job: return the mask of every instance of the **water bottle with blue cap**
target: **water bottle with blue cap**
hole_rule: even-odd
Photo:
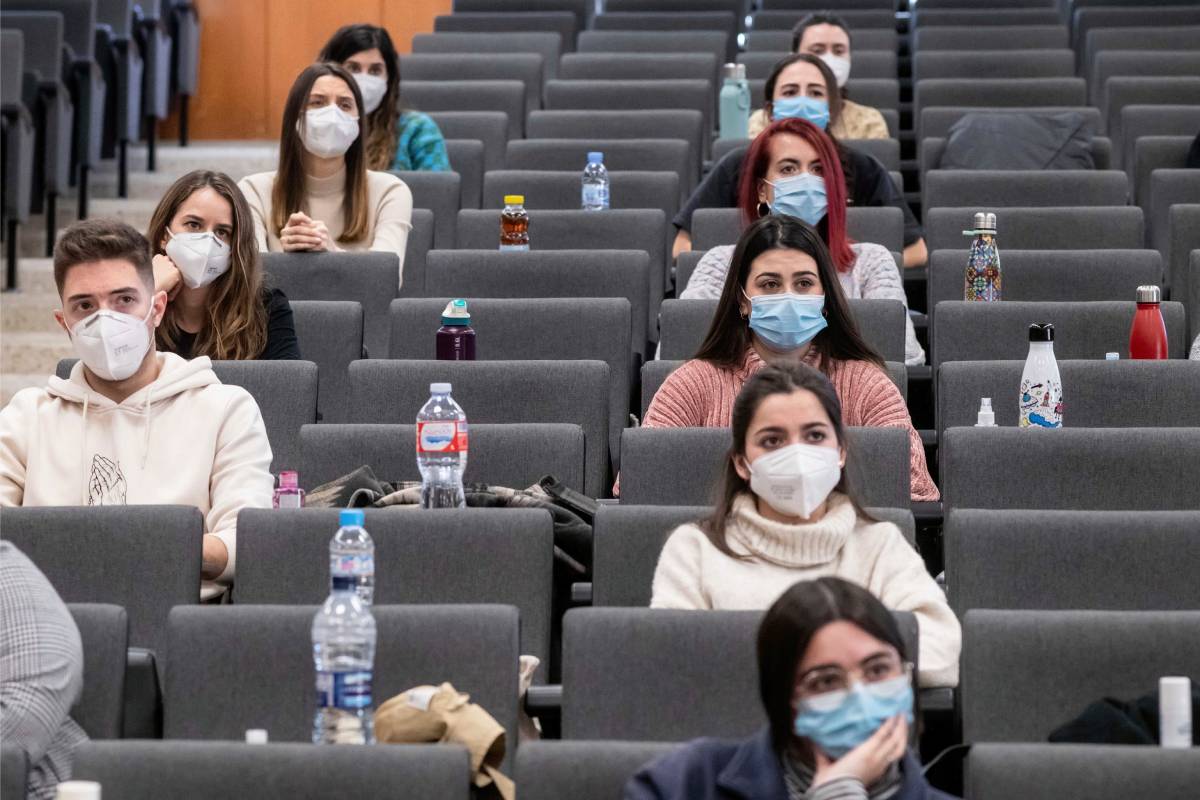
[[[373,601],[374,575],[374,543],[364,526],[365,517],[362,509],[343,509],[339,516],[339,528],[330,543],[330,572],[331,586],[340,579],[349,580],[362,603],[369,607]]]

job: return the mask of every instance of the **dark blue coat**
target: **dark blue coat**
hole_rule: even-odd
[[[623,800],[789,800],[780,762],[772,746],[769,728],[764,728],[750,739],[739,741],[708,739],[696,740],[642,768],[626,785]],[[929,787],[916,760],[909,752],[900,764],[904,782],[893,800],[954,800],[951,796]]]

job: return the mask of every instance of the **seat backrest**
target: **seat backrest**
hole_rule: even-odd
[[[1098,106],[1103,101],[1105,84],[1110,76],[1146,75],[1153,76],[1192,75],[1200,73],[1200,52],[1184,49],[1163,51],[1127,50],[1114,49],[1101,51],[1096,54],[1089,73],[1089,101]]]
[[[213,361],[213,370],[222,383],[240,386],[248,391],[257,403],[265,425],[273,456],[271,467],[273,473],[293,468],[299,461],[298,433],[302,425],[315,423],[317,419],[319,374],[317,364],[311,361],[274,360],[270,361]]]
[[[550,110],[632,110],[655,111],[671,109],[700,111],[704,131],[712,126],[714,84],[705,77],[689,79],[651,80],[560,80],[548,81],[545,90],[545,109]]]
[[[424,288],[427,255],[433,248],[435,222],[433,212],[428,209],[412,209],[412,229],[408,237],[402,269],[404,279],[400,289],[401,296],[422,296]]]
[[[11,11],[19,12],[24,11],[38,13],[56,13],[62,15],[64,43],[71,51],[77,61],[95,61],[96,0],[5,0],[5,17]]]
[[[1030,207],[1035,206],[1065,207],[1070,206],[1123,206],[1129,201],[1128,177],[1121,170],[961,170],[931,169],[923,174],[923,208],[982,206],[1002,208],[1012,206]]]
[[[522,113],[526,114],[541,105],[541,92],[544,81],[544,58],[538,53],[467,53],[399,55],[399,69],[404,81],[440,81],[452,76],[455,81],[469,80],[517,80],[524,84],[524,105]]]
[[[610,377],[608,364],[602,361],[401,361],[372,359],[355,362],[349,370],[352,399],[351,421],[363,423],[410,423],[429,397],[429,385],[435,382],[451,382],[455,396],[472,424],[547,423],[567,423],[579,425],[584,431],[586,450],[584,489],[589,496],[600,497],[607,490]]]
[[[1188,281],[1186,267],[1188,253],[1193,249],[1200,248],[1200,228],[1188,224],[1185,215],[1190,210],[1194,213],[1200,200],[1200,170],[1192,168],[1154,169],[1149,182],[1148,199],[1148,244],[1165,256],[1168,267],[1166,282],[1172,293],[1179,292],[1178,297],[1186,297]]]
[[[414,208],[426,208],[434,212],[434,247],[441,249],[452,247],[454,242],[457,213],[461,206],[462,184],[460,174],[450,171],[399,171],[392,173],[401,179],[411,189]]]
[[[726,63],[729,53],[729,33],[722,30],[602,30],[596,29],[581,32],[578,38],[578,52],[583,53],[648,53],[652,54],[681,53],[711,53],[719,63]]]
[[[525,207],[530,210],[541,209],[578,210],[581,205],[581,169],[561,171],[513,169],[489,172],[484,179],[482,208],[503,208],[505,194],[523,194],[526,199]],[[625,171],[609,170],[610,194],[610,208],[620,209],[639,208],[661,208],[669,220],[678,208],[680,176],[674,171]]]
[[[401,85],[401,94],[407,103],[424,111],[498,111],[507,114],[509,138],[520,138],[524,135],[525,103],[525,82],[514,80],[467,80],[413,81],[405,79]]]
[[[889,79],[893,80],[897,78],[897,59],[895,51],[861,49],[856,45],[853,52],[853,73],[856,79]],[[762,82],[766,80],[777,63],[788,55],[788,51],[764,51],[744,52],[739,55],[738,62],[746,66],[747,79],[752,82]]]
[[[658,80],[708,78],[716,85],[721,61],[714,53],[703,52],[655,53],[612,53],[581,52],[568,54],[561,59],[558,75],[563,79],[574,80]]]
[[[1049,106],[1054,107],[1083,106],[1087,104],[1086,81],[1081,78],[1068,77],[1064,78],[983,78],[966,81],[959,79],[923,79],[914,85],[914,107],[918,115],[927,107],[1030,107]],[[930,135],[919,126],[918,136]]]
[[[914,52],[928,51],[973,50],[1028,50],[1061,49],[1069,47],[1068,31],[1066,25],[967,26],[921,26],[916,29],[913,40]]]
[[[4,28],[21,32],[25,43],[23,58],[25,72],[36,72],[43,82],[58,83],[62,80],[63,17],[58,13],[14,11],[6,7],[0,20]]]
[[[1168,214],[1168,225],[1170,240],[1168,247],[1169,257],[1169,282],[1174,296],[1186,304],[1189,323],[1188,342],[1200,334],[1200,256],[1196,255],[1200,248],[1200,203],[1172,205]]]
[[[509,123],[507,113],[500,111],[444,111],[429,113],[447,141],[447,149],[450,150],[450,140],[477,140],[482,142],[484,147],[483,170],[498,169],[503,166],[506,146],[509,139]],[[465,183],[467,177],[463,170],[455,162],[451,151],[451,166],[462,175]],[[464,207],[472,207],[464,203]]]
[[[301,351],[307,360],[315,362],[318,368],[318,410],[323,421],[332,422],[344,421],[349,399],[346,389],[346,371],[350,363],[362,357],[363,341],[363,307],[356,301],[298,301],[292,303],[295,327]]]
[[[24,68],[24,33],[19,30],[3,29],[0,33],[0,79],[0,101],[5,106],[20,103],[22,99],[22,88]]]
[[[677,296],[686,289],[693,273],[700,260],[706,255],[706,251],[691,250],[680,252],[676,258],[675,269],[675,291]]]
[[[1153,3],[1149,3],[1153,8],[1149,9],[1137,6],[1124,8],[1100,7],[1085,7],[1075,8],[1072,15],[1072,47],[1082,53],[1088,34],[1091,30],[1136,27],[1144,25],[1151,19],[1156,27],[1168,28],[1187,25],[1200,25],[1200,8],[1166,7]]]
[[[964,620],[961,688],[964,742],[1044,742],[1053,730],[1077,717],[1090,704],[1106,697],[1132,700],[1156,689],[1162,675],[1193,675],[1200,672],[1200,637],[1193,635],[1200,623],[1200,611],[1011,611],[978,609],[968,612]]]
[[[549,473],[571,488],[584,491],[584,431],[579,425],[562,423],[481,424],[471,422],[470,427],[470,456],[465,476],[468,483],[481,483],[512,488],[525,488],[533,485]],[[300,430],[301,467],[300,484],[309,490],[347,475],[364,465],[369,465],[378,478],[391,482],[421,480],[415,457],[415,424],[366,424],[308,424]],[[519,450],[523,458],[512,457]]]
[[[1039,744],[978,744],[973,746],[968,757],[966,795],[974,800],[1001,800],[1018,797],[1028,800],[1050,800],[1070,796],[1088,797],[1094,800],[1120,800],[1131,796],[1167,797],[1178,789],[1200,781],[1200,760],[1193,749],[1177,749],[1088,744],[1057,744],[1050,746]]]
[[[892,206],[862,206],[846,208],[847,235],[855,241],[879,244],[894,252],[900,252],[903,246],[904,214],[900,209]],[[697,208],[692,217],[692,249],[703,251],[715,246],[737,243],[743,229],[740,210],[735,208]]]
[[[1129,357],[1129,333],[1137,303],[1131,301],[1035,302],[1005,301],[998,303],[946,301],[939,304],[933,335],[933,363],[935,368],[949,361],[1024,360],[1028,353],[1028,332],[1030,324],[1050,322],[1055,326],[1054,352],[1057,359],[1095,359],[1108,352],[1118,352],[1122,359]],[[1185,326],[1184,309],[1180,302],[1163,302],[1161,308],[1167,330],[1169,353],[1172,358],[1181,358],[1185,353],[1184,330]]]
[[[916,82],[931,79],[1044,78],[1060,78],[1073,77],[1075,73],[1074,54],[1070,49],[1064,49],[1023,51],[1014,59],[1012,50],[1004,50],[977,52],[965,51],[920,51],[913,57],[913,77]]]
[[[1101,112],[1107,123],[1107,133],[1115,148],[1126,152],[1122,129],[1122,109],[1127,105],[1200,105],[1200,76],[1115,76],[1109,78],[1105,84]]]
[[[507,148],[506,166],[507,170],[571,172],[578,182],[582,169],[579,165],[588,152],[604,152],[606,168],[611,172],[622,171],[673,172],[678,176],[679,192],[674,201],[677,207],[689,196],[697,181],[698,167],[691,151],[691,145],[684,139],[530,139],[510,141]],[[527,201],[538,201],[535,196],[527,196]]]
[[[652,428],[642,427],[623,430],[622,447],[621,502],[634,505],[708,505],[712,503],[729,449],[730,433],[728,428]],[[909,443],[907,432],[898,428],[847,428],[847,441],[851,454],[846,471],[847,478],[857,490],[861,501],[872,506],[903,508],[910,504]]]
[[[579,25],[575,15],[568,12],[529,12],[504,11],[500,12],[468,12],[437,16],[434,21],[434,34],[440,34],[444,32],[486,34],[498,33],[507,34],[551,33],[557,35],[562,52],[573,52]]]
[[[755,640],[762,611],[696,611],[635,608],[577,608],[566,612],[563,630],[563,682],[562,739],[614,739],[654,741],[680,741],[700,736],[743,737],[752,733],[766,722],[758,692]],[[910,653],[916,653],[916,620],[909,612],[893,612]]]
[[[376,605],[482,603],[516,606],[521,622],[521,650],[549,663],[551,583],[555,542],[551,515],[543,509],[507,508],[447,509],[437,515],[368,509],[365,525],[375,543]],[[308,605],[322,603],[329,593],[329,539],[338,528],[338,510],[313,508],[294,510],[246,509],[238,515],[238,566],[236,598],[237,604]],[[486,571],[462,570],[465,563],[488,564]]]
[[[22,748],[11,747],[0,747],[0,792],[6,800],[11,797],[15,800],[26,796],[27,779],[29,766],[26,754]]]
[[[291,301],[357,301],[363,309],[363,342],[371,356],[380,357],[386,353],[389,330],[387,312],[391,300],[398,296],[397,281],[400,267],[397,254],[382,252],[348,253],[291,253],[280,252],[262,254],[268,284],[283,291]]]
[[[1098,131],[1102,129],[1101,115],[1097,108],[1086,106],[1037,107],[1027,104],[1020,107],[990,107],[985,109],[957,104],[949,106],[923,107],[917,114],[916,120],[921,144],[930,138],[946,138],[949,134],[950,128],[964,116],[977,113],[1033,115],[1037,116],[1058,114],[1068,112],[1082,115],[1084,124],[1090,126],[1091,131]],[[931,165],[925,161],[922,153],[922,169],[928,169]]]
[[[126,611],[118,605],[89,604],[70,604],[68,608],[79,631],[83,652],[84,689],[69,715],[92,739],[121,739],[123,717],[125,676],[129,626]]]
[[[922,139],[918,159],[922,180],[926,172],[939,166],[946,147],[946,138],[926,136]],[[1111,140],[1106,137],[1092,136],[1088,147],[1092,159],[1094,170],[1107,170],[1113,167],[1112,161],[1113,157]],[[1092,116],[1098,115],[1098,109],[1092,108],[1088,110]],[[1004,110],[988,109],[987,114],[993,114]],[[928,110],[935,112],[940,112],[947,109],[936,108]]]
[[[1057,363],[1064,386],[1070,387],[1064,422],[1073,428],[1177,427],[1200,427],[1200,369],[1183,359],[1107,361],[1093,358],[1089,360],[1064,360]],[[991,397],[998,401],[994,406],[997,426],[1016,426],[1018,414],[1018,390],[1025,361],[1006,360],[1002,361],[950,361],[942,364],[937,375],[937,423],[939,432],[948,427],[974,426],[980,397]]]
[[[1134,103],[1125,106],[1121,112],[1121,126],[1123,133],[1123,148],[1113,154],[1121,159],[1116,165],[1126,168],[1133,162],[1134,147],[1141,138],[1149,136],[1178,136],[1191,134],[1200,128],[1200,104],[1186,105],[1146,105]]]
[[[611,111],[581,110],[544,110],[531,113],[528,120],[527,139],[683,139],[689,143],[689,157],[698,172],[702,156],[708,143],[703,114],[695,109],[670,109]],[[522,168],[514,163],[509,168]]]
[[[473,12],[569,12],[575,15],[578,28],[583,30],[594,15],[594,5],[588,0],[454,0],[452,7],[454,13]]]
[[[1200,506],[1200,430],[1193,428],[1067,428],[1051,431],[1033,431],[1008,427],[986,428],[948,428],[939,443],[944,508],[1002,509],[1157,510],[1195,509]]]
[[[308,796],[334,797],[347,792],[360,800],[384,800],[395,796],[397,785],[412,796],[430,800],[467,800],[471,765],[465,747],[443,744],[369,747],[321,747],[308,744],[273,743],[267,747],[234,742],[172,741],[84,742],[74,750],[73,779],[99,781],[107,795],[132,800],[149,800],[169,796],[177,800],[200,800],[213,796],[256,797],[268,800]],[[302,694],[313,695],[310,686]],[[282,705],[295,705],[283,699]]]
[[[697,351],[709,329],[719,301],[707,299],[690,300],[664,300],[661,309],[661,349],[659,354],[663,359],[674,360],[691,358]],[[904,362],[906,309],[898,300],[858,299],[848,300],[852,316],[865,341],[873,347],[888,361]]]
[[[645,31],[674,33],[693,32],[718,33],[724,37],[725,47],[723,56],[726,63],[734,60],[737,53],[737,39],[739,22],[736,14],[727,12],[693,11],[685,14],[666,12],[605,12],[595,18],[593,27],[595,31],[635,32],[640,33]]]
[[[965,3],[961,6],[944,8],[923,6],[913,14],[913,23],[916,27],[947,26],[1037,25],[1041,26],[1061,24],[1062,19],[1057,9],[1048,7],[1030,8],[978,8]]]
[[[124,608],[129,617],[129,645],[163,652],[166,645],[166,614],[172,606],[198,603],[204,519],[197,508],[178,506],[124,506],[120,507],[34,507],[0,509],[4,535],[39,567],[66,603],[110,603]]]
[[[790,30],[767,30],[757,29],[746,32],[746,52],[770,52],[787,53],[791,51],[793,37]],[[898,43],[898,34],[894,29],[868,28],[870,29],[854,29],[854,46],[856,50],[876,50],[896,52]]]
[[[560,800],[565,797],[581,800],[611,800],[620,796],[625,785],[642,766],[675,750],[677,746],[665,743],[607,741],[531,741],[522,745],[517,755],[515,780],[519,782],[522,800]]]
[[[166,739],[240,739],[249,728],[267,728],[273,742],[311,742],[316,695],[313,689],[312,624],[319,607],[234,605],[222,608],[203,606],[172,609],[169,618],[170,648],[165,670],[163,730]],[[486,710],[508,733],[508,741],[514,741],[517,722],[518,612],[513,606],[481,605],[374,605],[371,610],[378,630],[374,665],[373,698],[377,705],[413,687],[448,682]]]
[[[850,148],[868,154],[880,162],[887,171],[899,172],[901,168],[900,145],[897,139],[887,138],[889,139],[847,139],[840,142],[843,147]]]
[[[1126,163],[1126,169],[1133,178],[1133,202],[1148,212],[1151,207],[1150,187],[1152,174],[1158,171],[1185,171],[1192,143],[1196,140],[1194,135],[1154,135],[1140,137],[1132,146],[1133,160]],[[1189,200],[1200,199],[1200,195],[1191,193],[1179,199],[1181,203]],[[1186,175],[1200,174],[1193,171],[1182,173]],[[1152,229],[1153,218],[1147,222]]]
[[[895,29],[895,9],[879,8],[845,8],[838,6],[836,12],[857,36],[859,29]],[[790,31],[805,13],[789,9],[776,10],[766,9],[753,14],[753,28],[763,30],[781,29]]]
[[[1200,608],[1200,582],[1196,581],[1192,563],[1179,555],[1195,551],[1195,532],[1200,529],[1200,511],[1063,511],[979,510],[955,508],[946,521],[945,534],[948,598],[959,617],[974,608],[1017,609],[1169,610]]]
[[[1004,246],[1022,250],[1139,249],[1144,245],[1144,214],[1140,208],[1132,206],[1107,207],[1005,208],[999,214]],[[925,237],[929,251],[961,247],[964,241],[963,230],[971,228],[974,215],[980,208],[972,206],[956,208],[929,208],[923,218]]]
[[[442,31],[435,34],[415,34],[411,41],[413,54],[453,53],[536,53],[543,56],[544,79],[556,77],[562,46],[562,37],[554,33],[538,32],[506,32],[496,31],[488,33],[452,32]]]
[[[472,295],[488,298],[626,298],[631,308],[631,345],[634,353],[646,353],[648,312],[657,316],[657,300],[652,312],[648,309],[654,299],[649,296],[649,255],[642,251],[621,250],[535,251],[502,254],[498,250],[478,251],[453,250],[431,253],[430,296],[462,297]]]
[[[1081,64],[1084,70],[1083,74],[1088,74],[1086,70],[1093,64],[1098,53],[1105,50],[1125,50],[1164,51],[1192,49],[1200,34],[1200,25],[1160,27],[1155,26],[1149,19],[1145,27],[1099,28],[1089,31],[1085,39]]]

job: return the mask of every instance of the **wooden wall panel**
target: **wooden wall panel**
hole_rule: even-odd
[[[363,22],[386,26],[400,52],[409,52],[412,35],[432,31],[435,16],[449,12],[452,0],[195,0],[202,22],[199,94],[191,101],[190,134],[193,139],[276,139],[283,105],[294,78],[313,59],[331,33],[344,24]],[[175,117],[163,124],[161,133],[164,138],[175,136]]]

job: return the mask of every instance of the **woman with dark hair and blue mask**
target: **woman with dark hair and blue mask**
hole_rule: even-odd
[[[826,577],[794,584],[769,608],[759,628],[757,644],[760,695],[769,726],[743,742],[700,738],[642,768],[625,786],[624,800],[947,800],[952,797],[930,787],[908,742],[913,713],[912,665],[892,613],[866,589],[840,578]]]

